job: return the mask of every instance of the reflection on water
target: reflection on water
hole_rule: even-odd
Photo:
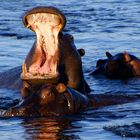
[[[67,129],[74,128],[74,126],[72,126],[71,121],[72,120],[65,119],[49,118],[38,118],[34,119],[24,119],[21,125],[22,125],[23,128],[24,126],[25,132],[25,138],[28,139],[33,139],[40,140],[45,139],[43,140],[48,139],[54,140],[63,139],[69,139],[69,140],[73,139],[77,139],[78,137],[78,136],[70,134],[71,133],[64,133],[66,128]]]
[[[115,95],[119,96],[135,96],[140,94],[140,79],[136,78],[130,79],[128,81],[112,80],[105,79],[101,77],[95,78],[88,75],[94,69],[96,60],[100,58],[105,58],[105,51],[110,51],[113,55],[117,53],[127,51],[139,57],[140,51],[139,45],[140,43],[140,20],[139,16],[140,10],[140,0],[124,0],[126,1],[118,0],[86,0],[80,1],[74,0],[64,1],[52,0],[54,1],[42,0],[34,0],[30,1],[22,0],[1,0],[0,7],[0,72],[16,66],[21,65],[26,55],[35,40],[34,33],[24,28],[21,18],[22,18],[24,12],[32,7],[41,5],[56,6],[64,12],[67,18],[67,25],[64,31],[71,33],[74,37],[77,48],[84,48],[86,51],[86,55],[82,58],[85,77],[92,90],[92,94],[103,94],[112,95],[115,99]],[[128,140],[137,140],[139,129],[138,125],[133,125],[138,123],[140,120],[140,102],[138,100],[129,103],[92,109],[90,109],[80,114],[74,115],[67,118],[16,118],[12,119],[10,118],[0,119],[0,139],[4,140],[9,139],[50,139],[86,139],[91,140],[95,139],[114,140],[124,139],[122,137],[129,136],[131,135],[124,135],[129,132],[136,138],[125,138]],[[5,109],[10,106],[14,105],[19,101],[20,97],[19,91],[15,91],[8,89],[0,89],[0,109]],[[123,129],[126,125],[129,129]],[[103,128],[111,128],[109,130]],[[132,129],[135,131],[127,131]]]

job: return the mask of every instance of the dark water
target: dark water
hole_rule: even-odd
[[[47,0],[1,0],[0,3],[0,72],[16,66],[21,65],[27,53],[31,47],[34,41],[34,34],[30,31],[24,28],[21,18],[25,11],[35,6],[45,5],[46,6],[56,6],[64,12],[67,18],[67,25],[64,31],[71,33],[74,37],[77,48],[83,48],[86,50],[86,54],[83,58],[83,64],[85,77],[92,89],[92,94],[106,94],[115,96],[116,95],[133,96],[140,95],[140,79],[134,78],[127,81],[113,80],[109,80],[101,78],[95,78],[88,75],[90,71],[94,69],[95,63],[97,59],[105,57],[105,51],[109,51],[113,54],[121,52],[127,51],[139,57],[140,51],[140,1],[138,0],[84,0],[78,2],[77,0],[62,1],[54,0],[51,1]],[[103,107],[95,109],[90,109],[82,113],[64,118],[14,118],[0,119],[0,140],[13,140],[18,139],[22,140],[29,139],[49,139],[56,140],[61,139],[72,140],[79,139],[86,140],[84,139],[93,140],[119,140],[123,139],[128,140],[136,140],[140,138],[140,101],[138,100],[129,103],[111,106]],[[0,89],[0,109],[4,109],[17,103],[20,96],[19,92],[15,90],[4,89]]]

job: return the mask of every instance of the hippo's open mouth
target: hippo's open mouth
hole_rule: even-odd
[[[57,9],[52,7],[36,7],[26,13],[23,19],[23,22],[26,27],[30,29],[36,33],[36,41],[33,48],[32,48],[30,56],[28,56],[23,65],[23,69],[22,71],[21,78],[25,80],[34,79],[48,79],[56,77],[58,77],[58,72],[57,68],[59,59],[59,35],[60,31],[64,28],[66,20],[64,15]]]

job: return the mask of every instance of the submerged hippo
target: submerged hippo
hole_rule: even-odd
[[[91,74],[94,75],[100,75],[98,74],[104,75],[108,78],[117,79],[126,79],[132,77],[140,76],[140,59],[139,59],[133,55],[130,54],[126,52],[124,53],[119,53],[113,56],[108,52],[106,52],[107,59],[103,59],[103,60],[101,59],[97,61],[96,68]]]
[[[39,91],[31,94],[25,99],[20,104],[15,107],[11,108],[4,112],[2,116],[4,117],[19,116],[42,116],[57,116],[71,114],[76,113],[87,108],[89,105],[89,100],[86,96],[75,90],[70,88],[68,88],[63,84],[61,83],[57,85],[51,84],[45,85],[42,87],[41,87]]]
[[[98,94],[94,94],[84,95],[77,91],[71,88],[67,87],[64,84],[60,83],[58,85],[52,84],[48,84],[41,87],[39,91],[31,94],[20,103],[14,107],[10,108],[4,112],[0,112],[0,117],[16,117],[43,116],[59,116],[75,114],[76,113],[87,110],[90,106],[90,108],[95,108],[109,105],[113,105],[127,103],[139,99],[139,97],[135,96],[130,97],[132,96],[114,95]]]
[[[25,95],[29,93],[25,91],[30,91],[33,89],[39,89],[43,85],[47,83],[63,83],[67,86],[75,89],[79,91],[84,94],[90,93],[90,88],[84,79],[82,67],[81,56],[79,55],[84,55],[84,51],[82,50],[77,51],[77,50],[74,44],[73,37],[70,35],[66,35],[62,33],[66,23],[66,19],[63,13],[57,9],[53,7],[36,7],[25,13],[23,20],[24,25],[31,30],[36,33],[36,40],[33,46],[28,54],[22,67],[18,67],[10,70],[1,74],[0,75],[0,79],[1,87],[9,87],[21,89],[23,96],[27,96]]]

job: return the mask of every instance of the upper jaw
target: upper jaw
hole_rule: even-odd
[[[36,81],[42,84],[43,83],[49,82],[50,83],[54,83],[58,80],[59,76],[57,69],[58,59],[59,55],[58,51],[59,41],[59,34],[62,30],[64,27],[66,23],[66,19],[64,15],[57,9],[53,7],[36,7],[26,13],[25,14],[23,18],[23,22],[25,26],[26,27],[30,29],[36,33],[36,44],[35,51],[39,52],[40,57],[37,58],[37,61],[32,64],[28,65],[28,63],[25,59],[25,63],[23,64],[21,78],[22,80],[27,81],[32,84],[36,84]]]
[[[29,15],[31,15],[39,13],[46,13],[54,15],[56,15],[60,18],[61,26],[62,24],[60,31],[62,31],[66,24],[66,18],[63,13],[56,8],[54,7],[36,7],[32,9],[31,10],[26,12],[23,17],[23,23],[25,26],[26,27],[31,29],[32,30],[30,27],[29,22],[28,24],[28,19],[27,19]]]

